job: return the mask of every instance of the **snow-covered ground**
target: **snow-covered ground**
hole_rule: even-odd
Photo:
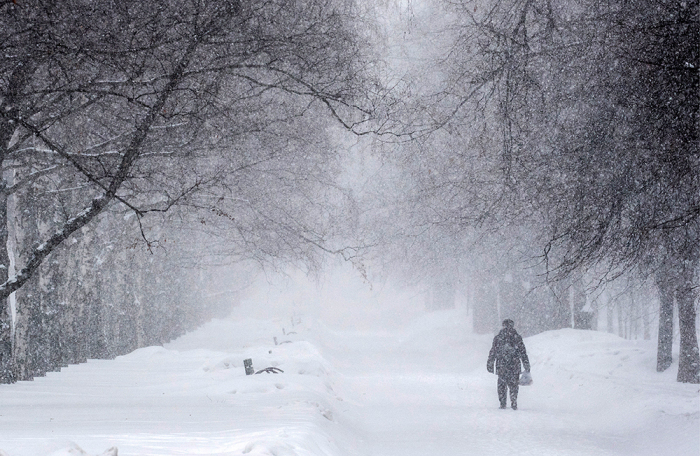
[[[126,455],[422,456],[479,455],[574,455],[697,456],[700,452],[700,387],[675,382],[676,366],[661,374],[655,372],[655,343],[648,341],[628,341],[606,333],[571,330],[552,331],[525,339],[532,366],[534,385],[521,388],[518,411],[497,409],[496,377],[486,372],[485,364],[492,337],[472,334],[464,310],[414,314],[412,321],[389,330],[325,323],[312,316],[300,315],[268,320],[241,307],[230,319],[215,321],[163,347],[147,347],[111,361],[92,360],[29,382],[0,386],[0,456],[51,456],[115,454]],[[256,370],[276,366],[284,373],[246,376],[242,362],[250,357]]]

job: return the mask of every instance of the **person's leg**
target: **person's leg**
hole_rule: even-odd
[[[519,389],[519,383],[520,382],[516,381],[514,382],[509,384],[508,386],[510,390],[510,397],[511,407],[515,410],[517,410],[517,401]]]
[[[500,404],[500,408],[506,408],[507,381],[501,376],[498,376],[498,382],[497,386],[498,396]]]

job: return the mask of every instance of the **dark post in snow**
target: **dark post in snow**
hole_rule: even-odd
[[[254,370],[252,363],[252,359],[248,358],[250,359],[245,359],[244,362],[245,371],[246,375],[252,375],[255,373]]]

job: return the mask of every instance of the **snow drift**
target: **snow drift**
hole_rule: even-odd
[[[240,318],[215,321],[163,347],[148,347],[110,361],[93,360],[29,382],[0,386],[0,454],[4,456],[73,455],[156,455],[325,455],[329,456],[450,455],[697,455],[700,450],[700,407],[698,386],[675,383],[675,372],[655,373],[655,344],[648,341],[628,341],[606,333],[566,329],[544,333],[525,339],[532,366],[534,385],[521,388],[518,411],[497,409],[496,377],[486,372],[485,364],[492,337],[471,334],[462,311],[432,312],[397,331],[349,331],[325,326],[312,318],[299,317],[294,327],[282,322]],[[252,358],[255,370],[274,366],[284,373],[246,376],[242,365],[245,358]]]

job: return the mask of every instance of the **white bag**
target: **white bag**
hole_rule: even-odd
[[[520,377],[519,384],[519,385],[524,386],[528,386],[532,384],[533,382],[532,376],[531,376],[530,372],[522,372]]]

